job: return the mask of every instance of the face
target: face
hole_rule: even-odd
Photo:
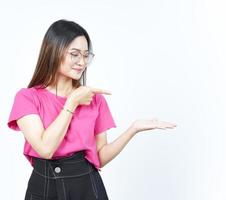
[[[65,53],[65,57],[59,68],[58,73],[59,75],[64,77],[65,78],[79,80],[81,76],[87,65],[86,62],[86,56],[88,53],[88,44],[86,38],[83,36],[78,36],[80,37],[76,37],[70,44]],[[83,55],[85,56],[81,56],[81,54]],[[77,58],[81,57],[80,58],[80,59]]]

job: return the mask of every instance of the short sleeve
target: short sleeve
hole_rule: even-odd
[[[116,125],[111,113],[107,102],[105,98],[102,94],[97,94],[97,99],[99,102],[99,112],[95,122],[94,134],[96,135],[109,129],[113,127],[116,127]]]
[[[20,118],[26,115],[31,114],[38,114],[38,110],[34,100],[32,91],[30,89],[26,88],[22,88],[16,93],[10,114],[8,120],[8,124],[7,122],[8,127],[14,130],[19,131],[20,131],[16,121]]]

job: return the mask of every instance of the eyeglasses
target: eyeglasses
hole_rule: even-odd
[[[83,56],[84,62],[87,66],[88,65],[90,64],[93,59],[93,58],[95,55],[95,54],[91,52],[87,52],[83,54],[79,51],[77,50],[72,52],[67,52],[70,54],[72,63],[73,63],[77,64],[81,59]]]

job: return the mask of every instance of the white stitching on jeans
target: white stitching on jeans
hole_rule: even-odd
[[[94,170],[92,169],[87,172],[81,174],[68,176],[59,176],[55,177],[57,176],[52,177],[48,176],[49,179],[55,179],[53,180],[63,178],[68,178],[79,177],[90,173]],[[46,178],[48,177],[40,173],[35,170],[34,171],[35,173],[45,178]]]
[[[63,188],[65,200],[67,199],[65,187],[64,181],[65,180],[61,179],[63,186]]]
[[[98,194],[95,181],[92,173],[93,172],[89,173],[90,178],[93,190],[93,191],[97,200],[98,197]],[[89,170],[91,168],[89,164],[88,167],[89,165]]]

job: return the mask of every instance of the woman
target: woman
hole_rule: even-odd
[[[100,169],[114,158],[125,146],[134,135],[141,131],[154,129],[158,128],[162,129],[175,127],[175,125],[170,123],[153,120],[135,120],[122,135],[110,144],[107,143],[106,131],[111,128],[116,126],[107,103],[103,94],[110,95],[109,91],[92,87],[85,86],[87,66],[91,63],[93,56],[91,40],[86,30],[78,24],[74,22],[65,20],[58,20],[51,25],[44,36],[37,64],[32,78],[27,88],[22,88],[16,93],[13,106],[9,117],[8,124],[9,128],[23,132],[25,139],[24,154],[29,161],[33,168],[32,173],[28,182],[25,200],[36,199],[48,200],[53,199],[66,200],[70,199],[77,200],[107,200],[108,198],[103,181],[99,173]]]

